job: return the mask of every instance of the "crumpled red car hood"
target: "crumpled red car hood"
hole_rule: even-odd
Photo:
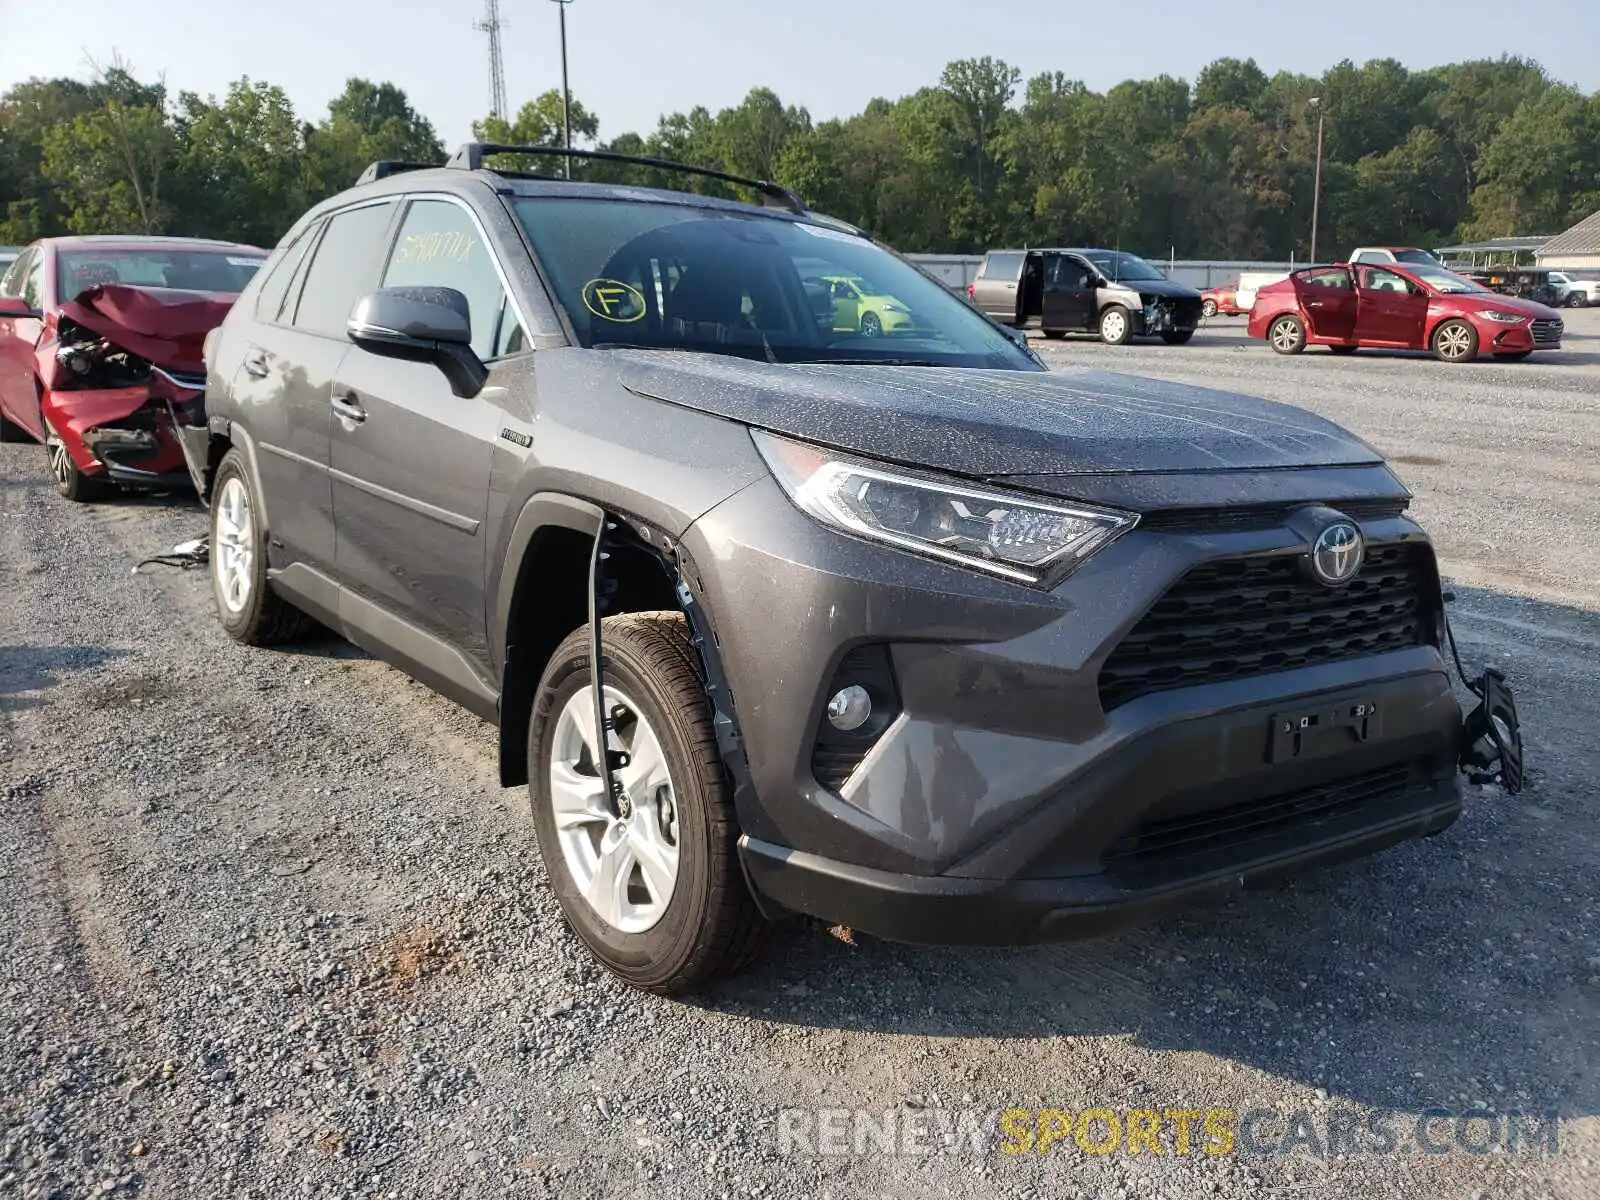
[[[203,347],[205,336],[223,320],[237,296],[226,294],[109,284],[90,287],[59,306],[61,315],[129,352],[170,370],[196,374],[204,372]]]

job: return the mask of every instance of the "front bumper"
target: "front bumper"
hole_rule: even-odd
[[[1304,543],[1280,527],[1201,533],[1136,528],[1049,593],[1023,588],[839,535],[800,515],[770,481],[761,480],[692,525],[684,539],[730,689],[749,777],[737,800],[746,870],[760,901],[896,939],[940,942],[1014,942],[1089,932],[1214,891],[1372,850],[1447,826],[1460,811],[1455,774],[1462,720],[1439,652],[1430,644],[1140,695],[1106,711],[1098,688],[1101,666],[1141,616],[1191,567],[1213,559],[1279,552]],[[897,713],[863,757],[824,787],[815,754],[827,696],[853,654],[884,647],[895,681]],[[1386,716],[1363,740],[1336,735],[1289,759],[1268,760],[1273,717],[1371,704]],[[1424,534],[1404,516],[1362,521],[1370,542],[1427,544]]]
[[[90,476],[105,476],[128,486],[163,489],[189,486],[189,478],[166,399],[153,395],[147,386],[125,388],[56,389],[46,393],[43,412],[81,473]]]

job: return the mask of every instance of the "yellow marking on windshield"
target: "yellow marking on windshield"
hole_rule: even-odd
[[[631,323],[642,319],[646,314],[646,303],[643,293],[633,286],[618,280],[598,278],[585,283],[581,293],[584,305],[593,314],[605,320],[622,323]]]

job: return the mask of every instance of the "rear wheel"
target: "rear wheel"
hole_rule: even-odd
[[[50,471],[58,493],[71,502],[91,503],[107,499],[117,492],[116,485],[104,477],[86,475],[76,465],[59,435],[47,423],[46,428],[46,447]]]
[[[1205,318],[1211,318],[1217,315],[1218,310],[1216,302],[1212,299],[1208,298],[1203,301],[1202,308],[1202,316]]]
[[[213,593],[219,620],[230,638],[249,645],[262,646],[291,642],[306,633],[311,619],[270,589],[266,575],[266,535],[260,509],[243,456],[238,450],[230,450],[218,468],[212,490],[210,553]]]
[[[1167,330],[1160,334],[1162,341],[1169,345],[1182,345],[1188,343],[1194,335],[1195,330]]]
[[[1583,291],[1574,290],[1569,292],[1565,300],[1565,306],[1571,308],[1579,308],[1586,307],[1588,303],[1587,295]]]
[[[1306,335],[1304,325],[1297,316],[1285,315],[1273,321],[1268,331],[1268,340],[1274,351],[1284,355],[1294,355],[1302,352],[1306,344]]]
[[[1340,355],[1352,355],[1357,351],[1358,347],[1354,345],[1333,345],[1328,348],[1333,354]]]
[[[1131,340],[1133,329],[1130,312],[1120,305],[1111,305],[1102,312],[1099,322],[1099,336],[1104,343],[1112,345],[1125,345]]]
[[[553,889],[571,928],[606,967],[634,987],[661,994],[683,993],[740,969],[756,958],[770,930],[747,889],[737,857],[738,830],[705,691],[698,674],[687,623],[679,613],[622,614],[603,621],[606,684],[603,699],[627,761],[615,774],[622,794],[613,800],[605,795],[595,725],[587,627],[576,631],[555,651],[539,687],[531,721],[529,774],[534,831]]]
[[[1442,322],[1434,331],[1430,344],[1432,352],[1439,360],[1453,363],[1468,362],[1476,357],[1478,349],[1478,336],[1471,324],[1464,320],[1454,319]]]

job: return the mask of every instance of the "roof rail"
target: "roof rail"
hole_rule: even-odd
[[[484,169],[484,158],[498,154],[512,154],[556,158],[576,158],[592,161],[616,162],[700,176],[743,186],[780,202],[782,206],[799,215],[810,215],[810,210],[798,193],[778,183],[746,177],[714,169],[649,157],[594,150],[569,150],[563,147],[514,145],[493,143],[468,142],[462,145],[446,164],[452,168],[468,170]]]
[[[440,164],[434,163],[417,163],[392,160],[380,160],[372,163],[363,170],[356,182],[356,186],[378,181],[403,172],[435,168]]]

